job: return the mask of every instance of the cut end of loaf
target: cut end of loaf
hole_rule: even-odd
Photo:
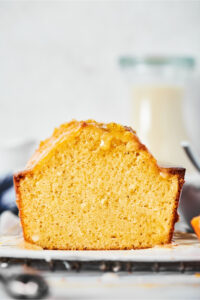
[[[129,128],[114,123],[104,124],[90,120],[81,122],[75,121],[62,125],[54,131],[52,137],[41,143],[39,148],[27,164],[27,168],[14,176],[17,199],[25,240],[47,249],[66,249],[70,250],[83,249],[107,250],[112,249],[131,249],[146,248],[168,243],[171,241],[175,223],[177,219],[177,209],[179,197],[184,180],[185,169],[169,168],[162,168],[158,166],[156,161],[148,151],[145,146],[141,144],[134,131]]]

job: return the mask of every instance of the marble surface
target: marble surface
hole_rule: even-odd
[[[200,287],[200,273],[195,273],[185,274],[169,272],[168,273],[138,272],[136,273],[132,272],[120,272],[116,273],[106,272],[50,272],[38,271],[29,268],[29,272],[34,272],[41,275],[46,281],[50,288],[48,297],[45,299],[54,300],[62,300],[66,299],[75,300],[96,299],[100,300],[117,299],[145,299],[188,300],[195,300],[199,299]],[[0,266],[1,274],[18,273],[28,271],[24,265],[20,265],[22,266],[16,270],[11,267],[8,272]],[[1,284],[0,293],[0,298],[5,300],[11,298],[7,296],[6,291]]]

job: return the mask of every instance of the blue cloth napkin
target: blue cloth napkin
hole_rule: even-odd
[[[18,214],[18,210],[16,204],[15,198],[15,194],[13,182],[13,174],[12,174],[8,173],[10,174],[5,174],[0,176],[0,213],[1,213],[6,210],[9,210],[16,214]]]

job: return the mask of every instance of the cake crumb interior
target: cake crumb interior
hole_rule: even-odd
[[[20,209],[23,215],[24,233],[27,240],[44,248],[53,249],[130,249],[150,247],[168,242],[178,189],[178,176],[161,171],[150,154],[131,138],[124,140],[119,139],[113,134],[111,139],[106,129],[95,128],[91,125],[83,128],[78,135],[61,143],[56,147],[52,148],[51,154],[44,159],[42,164],[35,167],[34,172],[29,172],[20,182],[19,190],[21,195]]]

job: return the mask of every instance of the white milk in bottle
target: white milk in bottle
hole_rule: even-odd
[[[177,166],[187,167],[187,172],[194,172],[193,167],[187,158],[181,146],[181,141],[188,140],[183,119],[183,102],[185,90],[185,85],[189,72],[192,68],[194,63],[193,59],[189,58],[169,58],[165,57],[160,58],[156,57],[138,58],[125,57],[121,59],[121,66],[126,69],[131,88],[131,125],[136,131],[141,140],[149,149],[158,161],[160,165]]]

